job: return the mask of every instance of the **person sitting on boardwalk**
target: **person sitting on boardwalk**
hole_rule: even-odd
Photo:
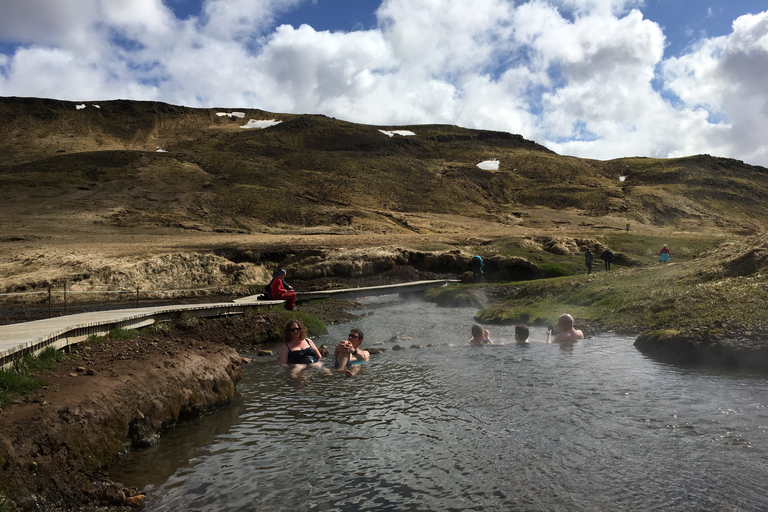
[[[297,296],[292,286],[288,285],[284,280],[286,273],[286,269],[281,269],[274,275],[270,284],[271,298],[275,300],[285,300],[285,309],[290,310],[294,310]]]
[[[360,348],[364,335],[360,329],[355,328],[351,329],[347,339],[339,343],[334,351],[335,365],[339,370],[346,370],[349,375],[353,373],[352,367],[363,363],[370,359],[370,353]]]
[[[469,345],[475,345],[494,344],[490,338],[489,331],[479,324],[474,324],[471,328],[471,332],[472,336],[469,341]]]
[[[515,336],[516,344],[521,345],[525,345],[529,344],[529,328],[525,325],[519,324],[515,326]]]
[[[667,249],[667,244],[664,244],[660,252],[659,258],[659,262],[666,263],[668,263],[670,259],[671,255],[671,254],[668,248]]]
[[[291,319],[285,325],[282,331],[282,339],[284,343],[280,350],[278,361],[283,366],[292,367],[294,374],[310,365],[318,363],[323,357],[311,339],[307,338],[307,330],[303,323],[296,319]]]
[[[558,328],[562,331],[552,339],[551,338],[552,331],[548,329],[547,336],[547,343],[574,341],[584,338],[583,332],[574,328],[574,318],[569,314],[561,314],[558,320]]]

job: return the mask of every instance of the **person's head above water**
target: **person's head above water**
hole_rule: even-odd
[[[558,320],[558,325],[561,329],[566,330],[572,329],[574,324],[574,318],[569,314],[561,314]]]
[[[515,326],[515,338],[517,342],[524,342],[528,340],[529,336],[529,328],[525,325],[519,324]]]
[[[484,329],[482,325],[478,324],[474,324],[471,328],[471,333],[473,337],[478,338],[476,337],[480,337],[483,335],[483,331]]]

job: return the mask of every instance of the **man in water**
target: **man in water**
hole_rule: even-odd
[[[479,324],[474,324],[471,328],[471,334],[472,336],[469,341],[469,345],[478,345],[493,344],[492,339],[491,341],[489,331]]]
[[[529,330],[527,326],[522,324],[517,324],[519,325],[515,325],[515,336],[516,344],[521,345],[525,345],[529,344]]]
[[[348,375],[352,375],[351,367],[353,367],[369,360],[370,356],[369,352],[359,348],[363,340],[363,332],[359,329],[354,328],[350,330],[347,340],[342,341],[335,349],[334,356],[336,363],[336,367],[340,370],[345,370]]]
[[[574,329],[574,318],[569,314],[562,314],[558,320],[558,328],[562,331],[552,339],[551,338],[552,331],[548,329],[547,336],[547,343],[574,341],[585,338],[581,330]]]

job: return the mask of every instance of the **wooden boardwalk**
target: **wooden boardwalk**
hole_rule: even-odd
[[[144,327],[154,323],[172,320],[185,316],[196,317],[214,317],[241,314],[246,310],[256,307],[268,309],[283,306],[283,300],[260,300],[258,295],[238,299],[233,302],[164,306],[101,311],[69,315],[34,321],[0,326],[0,367],[7,365],[29,353],[37,352],[50,346],[59,349],[82,342],[92,335],[103,336],[114,328],[133,329]],[[298,301],[326,298],[353,298],[367,296],[415,292],[456,282],[451,280],[437,280],[435,281],[421,281],[396,285],[311,292],[298,292]]]

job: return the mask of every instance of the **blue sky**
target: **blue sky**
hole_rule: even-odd
[[[94,101],[118,98],[153,100],[198,107],[257,108],[277,113],[319,113],[356,122],[386,126],[439,123],[519,133],[562,154],[601,159],[629,156],[671,157],[707,153],[768,166],[768,147],[762,138],[768,127],[768,5],[762,0],[235,0],[0,0],[0,95],[51,97],[76,101]]]

